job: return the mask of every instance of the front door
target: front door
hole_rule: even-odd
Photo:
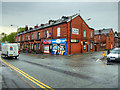
[[[87,52],[89,52],[89,45],[87,45]]]

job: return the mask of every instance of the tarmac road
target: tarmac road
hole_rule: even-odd
[[[118,86],[118,68],[119,64],[117,63],[116,63],[112,65],[107,65],[103,64],[106,62],[99,60],[102,56],[102,52],[91,52],[93,53],[80,54],[68,56],[55,56],[44,54],[31,54],[21,53],[18,59],[7,59],[3,58],[1,59],[4,65],[3,64],[2,71],[3,82],[2,84],[3,88],[117,88]]]

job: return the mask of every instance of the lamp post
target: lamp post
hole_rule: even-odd
[[[84,19],[81,23],[81,52],[82,54],[82,50],[83,40],[82,42],[83,38],[82,40],[83,36],[83,25],[85,21],[88,21],[92,19],[90,18],[86,19],[84,22]]]

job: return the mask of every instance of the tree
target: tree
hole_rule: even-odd
[[[15,38],[14,37],[18,34],[15,32],[11,33],[7,36],[7,38],[8,42],[11,43],[15,42]]]
[[[17,34],[17,32],[12,32],[14,33],[10,33],[7,37],[6,35],[2,38],[2,42],[9,41],[7,42],[11,43],[15,42],[15,38],[14,38]]]
[[[22,27],[18,28],[17,32],[19,33],[26,30],[24,29],[26,28],[20,28]]]
[[[1,41],[3,42],[8,41],[8,39],[7,35],[4,35],[4,36]]]

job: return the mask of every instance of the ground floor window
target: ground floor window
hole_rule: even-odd
[[[63,51],[65,50],[65,44],[60,44],[60,50]]]
[[[84,44],[84,50],[86,50],[86,44]]]
[[[93,49],[93,43],[91,41],[91,49]]]
[[[53,44],[53,50],[57,50],[57,44]]]
[[[38,48],[40,51],[40,43],[38,43]]]
[[[22,48],[23,50],[23,46],[22,44]]]
[[[33,43],[32,45],[32,50],[33,48]]]
[[[44,45],[44,53],[49,53],[49,45]]]

